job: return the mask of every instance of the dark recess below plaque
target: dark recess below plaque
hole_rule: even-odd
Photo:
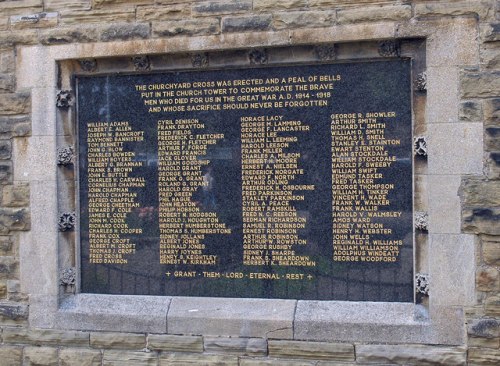
[[[80,230],[82,292],[93,293],[151,295],[272,298],[295,299],[413,302],[413,207],[411,94],[410,59],[386,61],[241,69],[175,72],[153,74],[77,77],[77,111],[79,148]],[[292,180],[290,184],[314,185],[314,190],[295,191],[305,199],[289,203],[301,216],[306,218],[305,228],[298,230],[298,236],[308,243],[292,247],[297,256],[308,256],[315,266],[243,265],[243,238],[241,117],[259,117],[263,116],[283,116],[284,120],[300,121],[310,127],[307,132],[285,132],[279,136],[297,136],[297,142],[284,149],[283,153],[301,153],[296,163],[305,173]],[[332,212],[332,114],[393,112],[394,111],[396,118],[378,117],[376,123],[383,123],[385,139],[399,140],[401,144],[384,147],[395,160],[391,167],[381,170],[383,176],[376,183],[394,185],[386,197],[390,204],[380,208],[379,212],[401,212],[400,217],[372,220],[391,230],[391,235],[373,234],[369,240],[402,240],[394,262],[334,261],[333,245],[334,235]],[[219,221],[231,229],[231,234],[209,234],[203,239],[204,253],[219,257],[215,265],[160,264],[159,255],[160,230],[159,225],[159,187],[169,187],[158,180],[158,159],[169,160],[158,156],[158,120],[198,119],[205,126],[203,130],[193,130],[193,134],[224,134],[223,138],[208,147],[206,157],[211,162],[201,168],[202,176],[210,172],[211,190],[197,189],[190,199],[203,211],[216,212]],[[133,160],[142,162],[142,166],[134,169],[130,176],[145,177],[145,187],[131,188],[139,205],[125,216],[128,227],[143,229],[141,234],[120,235],[136,245],[134,254],[125,255],[126,264],[94,263],[90,260],[89,221],[95,219],[89,207],[89,186],[88,135],[89,123],[109,124],[118,121],[127,121],[133,131],[143,131],[144,141],[123,143],[123,151],[135,152]],[[292,100],[326,100],[327,106],[278,106],[244,109],[178,112],[150,112],[136,85],[207,82],[222,80],[240,80],[302,77],[306,80],[319,76],[340,75],[340,80],[335,80],[328,98],[317,98],[318,90],[292,90]],[[254,92],[244,93],[241,85],[235,96],[258,94]],[[299,85],[293,82],[279,85]]]

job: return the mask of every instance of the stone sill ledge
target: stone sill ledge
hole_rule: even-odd
[[[31,323],[33,327],[80,330],[160,333],[192,335],[243,337],[257,337],[275,339],[287,339],[320,341],[441,344],[459,345],[464,343],[463,314],[459,311],[446,308],[430,314],[423,306],[410,303],[323,301],[259,299],[137,296],[85,294],[77,294],[65,298],[60,304],[51,325],[39,323],[33,318]]]

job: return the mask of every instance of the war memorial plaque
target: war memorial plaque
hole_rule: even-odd
[[[122,75],[77,76],[77,118],[78,122],[80,231],[82,292],[117,294],[413,302],[413,194],[410,60],[386,61]]]

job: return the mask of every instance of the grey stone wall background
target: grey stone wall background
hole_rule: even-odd
[[[323,365],[376,364],[497,365],[500,361],[500,113],[500,0],[391,1],[359,0],[224,0],[205,1],[185,0],[0,0],[0,326],[1,330],[0,365],[246,365]],[[460,108],[457,112],[461,122],[482,122],[484,126],[484,176],[463,176],[460,192],[462,203],[462,231],[477,235],[476,305],[466,309],[468,340],[466,347],[447,347],[416,345],[384,345],[289,341],[258,338],[233,338],[179,335],[41,330],[31,328],[28,323],[28,296],[19,291],[19,231],[30,230],[29,185],[13,179],[13,172],[17,167],[12,162],[12,142],[15,138],[20,146],[31,131],[30,117],[31,103],[30,95],[18,89],[16,83],[17,47],[28,45],[49,45],[183,37],[251,32],[265,34],[288,29],[320,28],[332,25],[359,24],[361,36],[363,27],[390,20],[412,25],[412,20],[429,18],[453,21],[457,18],[473,19],[480,30],[476,45],[480,60],[478,66],[463,69],[460,74]]]

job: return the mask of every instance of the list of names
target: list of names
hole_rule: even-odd
[[[386,174],[396,162],[396,156],[389,154],[388,147],[401,145],[401,140],[386,138],[386,130],[389,124],[397,123],[396,112],[382,112],[380,113],[348,113],[331,115],[332,154],[332,202],[333,260],[340,262],[396,262],[403,240],[395,236],[392,228],[386,226],[384,219],[400,218],[403,212],[390,210],[391,203],[388,197],[395,188],[394,183],[385,183]],[[381,235],[385,239],[378,239]]]
[[[177,119],[173,120],[158,120],[158,133],[159,220],[160,236],[160,263],[175,265],[179,264],[192,265],[217,265],[217,255],[207,253],[204,240],[207,235],[216,234],[231,234],[231,230],[224,223],[220,221],[214,209],[216,204],[213,194],[213,177],[210,166],[210,160],[201,158],[206,155],[208,146],[217,144],[219,140],[225,138],[223,134],[198,133],[205,129],[205,125],[197,119]],[[197,201],[193,196],[201,187],[202,197],[201,201]]]
[[[283,115],[266,115],[253,117],[241,117],[241,147],[243,242],[243,264],[257,266],[295,266],[312,267],[317,264],[307,255],[300,255],[295,251],[299,247],[307,245],[306,239],[301,239],[299,232],[306,227],[306,218],[300,215],[292,203],[304,200],[304,195],[296,192],[301,191],[314,190],[314,185],[297,185],[292,182],[304,174],[304,169],[299,166],[300,152],[288,152],[289,146],[298,144],[300,134],[309,132],[309,126],[304,124],[299,120],[286,120]]]
[[[144,164],[139,161],[134,161],[135,153],[124,148],[124,143],[134,143],[143,141],[143,131],[134,131],[128,121],[107,122],[88,122],[88,200],[89,222],[89,263],[127,264],[127,257],[136,252],[136,245],[125,236],[141,234],[143,229],[130,227],[126,221],[127,215],[135,208],[140,207],[135,189],[145,187],[144,177],[136,177],[132,173]]]

